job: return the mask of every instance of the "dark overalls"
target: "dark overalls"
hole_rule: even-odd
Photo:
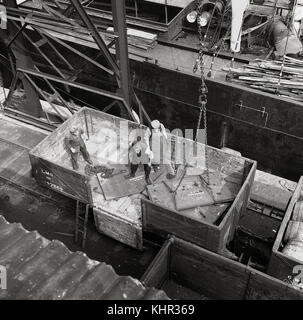
[[[84,160],[90,164],[92,164],[89,153],[88,152],[84,141],[82,137],[80,135],[84,133],[83,129],[79,129],[76,135],[69,133],[69,135],[65,137],[64,142],[67,149],[71,157],[71,160],[72,166],[74,170],[78,170],[79,168],[78,161],[80,151],[82,155],[84,159]],[[72,148],[76,149],[75,150],[74,154],[71,150],[71,147]]]

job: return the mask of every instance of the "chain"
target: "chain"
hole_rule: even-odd
[[[207,149],[207,109],[206,107],[207,103],[207,99],[208,89],[205,82],[204,69],[204,54],[205,42],[207,34],[203,35],[202,28],[198,23],[199,43],[200,46],[199,51],[198,58],[194,67],[194,72],[196,72],[199,66],[200,70],[201,84],[199,90],[199,101],[198,99],[199,107],[199,116],[198,121],[195,141],[197,141],[198,136],[198,132],[200,128],[203,117],[204,134],[205,154],[206,176],[206,183],[209,184],[209,172],[208,168]],[[198,17],[202,12],[202,7],[201,4],[198,8]]]

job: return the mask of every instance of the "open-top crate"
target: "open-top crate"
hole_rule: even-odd
[[[171,199],[169,206],[164,199],[170,197],[169,193],[165,193],[165,189],[162,190],[162,194],[157,193],[157,197],[161,201],[151,201],[144,198],[142,202],[143,212],[143,228],[147,231],[159,234],[165,237],[170,234],[174,235],[208,249],[222,254],[226,254],[226,245],[232,240],[241,215],[245,214],[248,200],[250,196],[251,189],[254,179],[256,168],[256,162],[242,157],[237,157],[206,145],[207,161],[208,171],[213,174],[213,178],[210,178],[210,187],[211,191],[218,199],[217,203],[209,206],[197,206],[197,208],[182,210],[176,210],[176,206]],[[223,203],[220,204],[220,200],[229,196],[235,196],[229,204]],[[212,181],[218,179],[218,175],[220,180],[215,185]],[[190,199],[193,194],[189,193],[187,198]],[[201,197],[205,196],[201,191]],[[192,197],[193,201],[198,201]],[[188,202],[191,200],[184,199]]]
[[[291,285],[276,279],[266,274],[212,252],[180,239],[176,237],[171,237],[163,246],[141,279],[144,284],[148,286],[152,286],[164,290],[171,299],[193,299],[206,300],[210,299],[231,300],[286,300],[303,299],[303,291],[292,287]]]
[[[39,184],[54,190],[73,199],[89,205],[93,207],[97,229],[115,239],[138,249],[142,249],[141,205],[140,200],[142,196],[139,194],[107,201],[105,198],[96,175],[88,173],[90,166],[86,163],[81,155],[79,158],[79,170],[75,172],[72,168],[70,157],[64,146],[64,139],[73,125],[83,129],[88,139],[85,142],[89,153],[95,165],[99,165],[119,171],[122,166],[127,174],[127,167],[122,165],[113,166],[113,157],[117,157],[117,152],[120,152],[120,157],[128,157],[128,136],[120,136],[119,130],[121,120],[131,130],[139,127],[135,123],[87,108],[82,108],[46,138],[41,143],[31,150],[30,155],[33,174]],[[130,198],[128,205],[124,208],[123,212],[119,211],[119,207],[125,198]],[[120,146],[124,145],[124,149],[121,147],[118,151],[113,142],[115,139],[119,139]]]

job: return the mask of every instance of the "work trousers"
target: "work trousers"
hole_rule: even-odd
[[[151,172],[151,167],[147,164],[143,164],[144,168],[145,176],[146,181],[148,179]],[[132,164],[131,162],[131,176],[134,176],[139,166],[139,164]]]
[[[79,152],[75,152],[75,153],[70,152],[71,158],[71,160],[72,166],[74,170],[78,170],[79,169],[78,160],[80,151],[85,161],[89,162],[91,161],[90,156],[85,145],[82,146],[80,146],[80,148]]]

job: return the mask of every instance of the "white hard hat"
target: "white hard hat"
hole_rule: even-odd
[[[160,127],[160,122],[157,120],[153,120],[151,123],[152,128],[157,129],[161,128]]]

